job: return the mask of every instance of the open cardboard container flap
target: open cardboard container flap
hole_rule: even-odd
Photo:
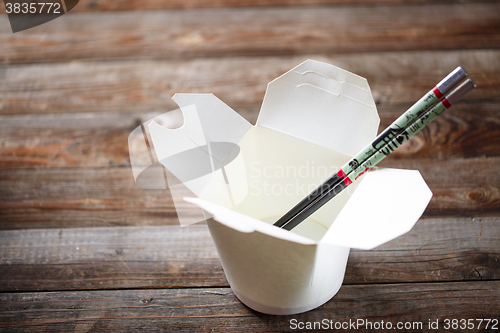
[[[380,120],[376,108],[369,86],[366,79],[334,66],[313,60],[308,60],[269,83],[259,115],[256,126],[264,126],[305,140],[345,154],[353,156],[375,138]]]
[[[292,314],[307,311],[324,303],[336,294],[342,283],[350,248],[371,249],[410,230],[424,211],[432,195],[418,171],[387,169],[375,169],[364,175],[290,232],[271,225],[375,138],[379,123],[379,117],[366,79],[329,64],[308,60],[271,82],[268,87],[257,123],[254,127],[212,94],[175,94],[174,99],[180,107],[184,118],[184,125],[176,129],[168,129],[153,121],[148,125],[148,135],[152,140],[158,161],[167,169],[167,179],[181,225],[185,225],[182,212],[186,204],[199,208],[202,218],[196,221],[206,220],[230,286],[241,301],[257,311],[272,314]],[[190,194],[184,196],[180,187],[186,188]]]
[[[229,107],[212,94],[175,94],[174,99],[181,108],[184,118],[184,126],[174,130],[164,128],[153,122],[148,126],[160,162],[182,149],[198,147],[208,151],[206,142],[230,142],[238,145],[253,128],[263,127],[298,138],[334,151],[352,156],[374,139],[378,128],[379,117],[366,79],[334,66],[313,60],[308,60],[269,83],[257,123],[254,127]],[[327,226],[329,230],[320,242],[354,248],[369,249],[395,238],[411,229],[425,209],[432,195],[418,171],[412,171],[375,169],[360,179],[358,186],[337,215]],[[213,186],[214,183],[224,184],[232,165],[237,164],[233,161],[227,165],[225,174],[220,169],[197,179],[186,182],[186,186],[199,198],[187,199],[214,216],[216,220],[238,230],[247,232],[256,231],[304,244],[309,242],[294,235],[289,236],[255,217],[222,212],[232,209],[248,195],[248,170],[240,164],[233,171],[229,192],[239,193],[237,202],[232,202],[222,193],[227,190],[222,186]],[[218,194],[207,192],[207,183],[213,183],[209,188]],[[224,161],[228,153],[218,159]]]
[[[378,169],[367,173],[321,241],[340,246],[368,250],[393,239],[409,231],[421,216],[432,196],[432,193],[418,171],[412,170]]]

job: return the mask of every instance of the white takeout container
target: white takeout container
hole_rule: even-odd
[[[249,307],[260,312],[280,315],[300,313],[317,307],[331,299],[339,290],[343,280],[350,248],[369,250],[409,231],[420,217],[433,195],[417,170],[378,169],[368,172],[291,232],[271,225],[351,157],[375,138],[379,123],[379,117],[366,79],[326,63],[308,60],[269,83],[257,123],[254,127],[212,94],[176,94],[173,98],[181,108],[185,124],[177,129],[166,129],[153,120],[148,127],[158,160],[172,173],[168,179],[181,224],[184,211],[190,211],[186,205],[193,204],[202,209],[229,283],[236,296]],[[166,162],[183,152],[198,148],[210,158],[211,172],[192,179],[183,175],[184,170]],[[216,155],[215,143],[230,143],[234,149]],[[179,185],[192,194],[183,201]],[[198,162],[188,161],[189,167],[195,167]]]

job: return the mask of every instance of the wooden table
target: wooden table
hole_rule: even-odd
[[[94,331],[156,331],[233,332],[294,331],[291,320],[306,323],[325,319],[340,323],[362,319],[374,322],[423,323],[422,329],[415,325],[407,332],[427,331],[429,321],[439,321],[440,331],[464,331],[456,326],[446,330],[447,319],[500,319],[500,27],[500,3],[491,1],[361,0],[260,0],[110,1],[82,0],[72,12],[42,26],[12,34],[6,14],[0,14],[0,331]],[[412,232],[370,251],[351,250],[342,290],[330,301],[313,311],[293,316],[273,316],[256,313],[239,302],[229,287],[205,224],[180,228],[168,190],[142,190],[133,183],[126,137],[143,121],[177,107],[169,98],[176,92],[212,92],[254,124],[268,82],[308,58],[329,62],[368,78],[377,104],[383,129],[458,64],[464,66],[479,87],[383,162],[384,167],[419,170],[435,195]],[[485,332],[485,322],[474,321],[470,332]]]

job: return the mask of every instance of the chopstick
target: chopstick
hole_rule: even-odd
[[[273,225],[290,230],[300,223],[349,185],[358,177],[379,162],[410,137],[414,135],[448,108],[454,104],[464,95],[474,88],[475,84],[471,78],[467,80],[440,102],[438,100],[464,78],[468,75],[462,67],[458,67],[387,128],[370,145],[365,148],[328,179],[277,221]],[[438,103],[428,111],[429,106],[434,104]]]
[[[400,133],[412,122],[437,102],[449,91],[468,75],[464,68],[459,66],[449,74],[389,126],[380,134],[376,137],[374,141],[365,147],[354,157],[329,178],[283,216],[274,223],[275,226],[282,227],[291,219],[325,192],[334,187],[347,175],[363,162],[380,149],[389,141]]]

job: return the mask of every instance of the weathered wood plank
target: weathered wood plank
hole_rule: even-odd
[[[173,102],[160,90],[141,93],[135,102],[125,94],[120,95],[120,90],[126,91],[126,85],[135,78],[134,74],[145,73],[138,82],[140,86],[160,86],[164,75],[152,76],[155,63],[165,70],[164,77],[173,77],[180,82],[170,91],[207,92],[211,90],[226,97],[240,113],[252,122],[257,118],[258,107],[240,108],[240,104],[259,105],[264,92],[265,83],[303,60],[296,57],[284,58],[204,60],[181,62],[149,62],[110,64],[79,64],[28,66],[17,66],[9,70],[6,84],[0,87],[3,100],[0,109],[4,113],[51,112],[48,116],[29,115],[14,117],[2,117],[0,124],[0,166],[9,168],[49,166],[53,167],[88,166],[122,166],[128,164],[127,136],[134,127],[154,114],[146,110],[175,108]],[[498,89],[500,77],[500,51],[465,51],[461,52],[438,52],[394,53],[330,57],[323,59],[368,77],[382,117],[381,129],[387,125],[457,64],[463,64],[480,85],[477,89],[418,136],[395,152],[395,156],[412,158],[498,156]],[[117,111],[123,109],[127,114],[84,114],[72,115],[62,112],[93,111]],[[195,87],[189,88],[199,70],[203,79]],[[68,92],[68,99],[58,93],[64,84]],[[210,68],[225,68],[228,72],[218,71],[214,74]],[[261,71],[252,70],[257,65],[262,65]],[[227,74],[227,80],[220,80]],[[122,73],[131,73],[130,77]],[[53,82],[52,86],[45,82]]]
[[[0,116],[0,168],[60,167],[91,167],[130,166],[128,138],[132,131],[146,121],[164,112],[152,112],[136,113],[124,112],[122,113],[78,113]],[[241,115],[255,122],[258,112],[256,108],[239,109]],[[173,127],[182,125],[182,116],[178,110],[172,113]]]
[[[244,7],[267,6],[286,6],[309,5],[328,5],[351,4],[370,4],[374,5],[387,3],[398,4],[416,3],[423,4],[433,2],[429,0],[218,0],[216,1],[210,0],[124,0],[120,1],[104,0],[97,1],[93,0],[80,0],[78,4],[71,12],[96,12],[107,11],[150,10],[173,9],[185,9],[215,7]],[[442,3],[455,3],[472,2],[476,0],[441,0]],[[4,14],[6,11],[4,7],[0,7],[0,13]],[[485,2],[493,2],[487,0]]]
[[[461,216],[473,216],[479,214],[499,213],[500,204],[500,173],[498,173],[499,157],[491,158],[481,158],[442,160],[431,159],[427,160],[397,159],[390,156],[380,163],[380,167],[386,167],[419,170],[433,193],[433,198],[423,215],[428,216],[452,215]]]
[[[210,287],[223,287],[228,285],[213,244],[206,226],[195,225],[183,228],[177,226],[50,229],[0,231],[0,291],[36,291],[147,288]],[[421,219],[410,232],[371,251],[351,250],[344,282],[345,284],[461,281],[466,280],[494,280],[500,277],[500,219],[496,217],[472,218]]]
[[[500,301],[500,281],[434,284],[366,285],[343,286],[334,298],[319,308],[302,314],[287,316],[273,316],[257,313],[244,306],[228,288],[199,289],[84,291],[78,292],[0,294],[0,326],[7,330],[24,331],[69,331],[86,332],[92,329],[101,332],[132,331],[160,331],[173,332],[182,331],[211,332],[215,331],[240,332],[256,331],[261,332],[294,332],[298,330],[290,325],[293,318],[298,322],[320,322],[324,319],[335,324],[363,319],[380,325],[382,321],[391,323],[391,329],[376,330],[384,332],[394,332],[398,322],[409,323],[409,331],[428,331],[429,321],[439,321],[439,332],[458,331],[453,329],[445,329],[445,319],[474,319],[481,318],[498,319],[497,305]],[[473,332],[484,332],[485,322],[482,326],[467,331]],[[422,326],[414,326],[413,322],[420,322]],[[367,326],[359,326],[360,331]]]
[[[234,108],[261,106],[267,83],[309,58],[333,64],[367,78],[379,108],[393,106],[399,114],[412,104],[458,65],[463,65],[479,86],[463,100],[465,101],[498,102],[500,79],[500,50],[467,50],[463,51],[450,51],[366,53],[327,56],[310,54],[301,56],[240,58],[236,57],[169,61],[158,61],[76,62],[61,64],[46,64],[9,66],[6,70],[4,83],[0,82],[0,114],[91,112],[132,112],[167,111],[178,108],[171,98],[176,92],[202,93],[213,93],[230,106]]]
[[[55,169],[51,172],[47,173],[36,170],[31,171],[25,170],[14,174],[4,169],[0,174],[0,193],[1,200],[0,207],[1,224],[5,227],[16,225],[21,228],[31,228],[47,223],[52,227],[64,225],[68,227],[87,226],[140,225],[159,225],[178,224],[177,215],[169,191],[165,190],[144,190],[135,185],[131,168],[110,168],[108,169],[76,169],[72,171],[61,169]]]
[[[70,290],[140,288],[211,287],[228,285],[207,227],[198,225],[183,228],[179,226],[157,227],[135,227],[83,228],[5,231],[1,232],[2,243],[0,250],[5,256],[0,265],[3,277],[0,283],[2,291],[43,290]],[[29,271],[37,270],[36,279]]]
[[[127,225],[156,225],[177,224],[177,217],[169,192],[165,190],[144,190],[137,187],[133,180],[131,168],[126,167],[116,168],[20,169],[3,170],[0,174],[0,229]],[[500,182],[498,168],[500,157],[441,160],[429,159],[397,159],[390,156],[380,164],[387,167],[419,170],[435,195],[423,215],[428,216],[442,216],[457,215],[474,216],[500,213]]]
[[[87,167],[130,166],[128,142],[128,137],[135,128],[144,122],[160,114],[160,113],[86,113],[82,114],[59,114],[37,115],[5,116],[0,117],[0,168],[47,167]]]
[[[0,45],[0,60],[11,63],[24,63],[119,58],[168,58],[294,54],[441,49],[453,49],[498,48],[500,40],[500,12],[498,3],[440,4],[433,3],[423,6],[415,4],[402,6],[384,5],[290,7],[282,8],[225,8],[209,9],[99,13],[74,13],[19,34],[12,34],[6,15],[0,16]]]
[[[396,239],[369,251],[351,250],[346,276],[346,283],[357,283],[418,282],[428,282],[497,279],[500,269],[499,247],[500,243],[500,231],[493,231],[500,226],[500,219],[496,217],[474,218],[461,218],[421,218],[410,232]]]
[[[495,156],[500,156],[500,114],[496,111],[500,110],[497,103],[484,103],[464,100],[442,115],[392,153],[391,157],[396,159],[405,158],[414,159],[419,158],[429,159],[456,158]],[[403,113],[406,108],[399,106],[382,106],[379,110],[381,121],[379,128],[380,133]]]
[[[0,168],[45,168],[130,166],[128,136],[135,127],[161,113],[160,112],[136,113],[74,113],[0,116]],[[398,149],[391,154],[395,158],[462,158],[486,156],[500,156],[500,114],[498,104],[476,102],[475,104],[462,102],[446,113]],[[381,120],[380,131],[398,117],[404,108],[391,105],[385,105],[379,109]],[[254,124],[260,109],[250,108],[236,109],[239,113]],[[182,116],[177,117],[178,113],[172,113],[173,124],[179,118],[177,125],[182,124]]]

